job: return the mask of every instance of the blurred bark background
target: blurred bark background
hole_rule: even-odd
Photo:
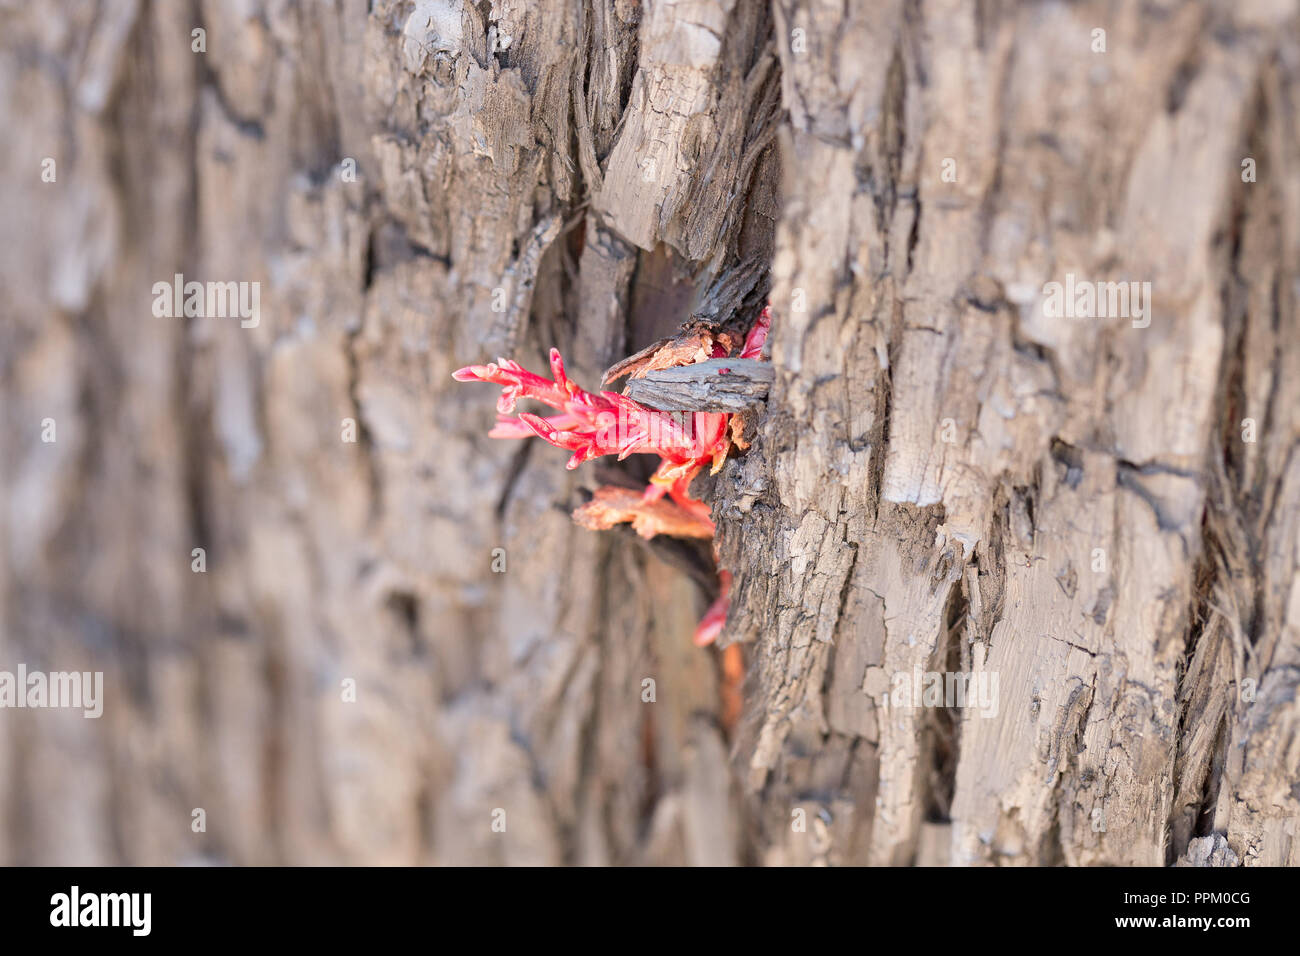
[[[0,669],[104,670],[107,702],[98,722],[73,711],[0,710],[0,863],[801,863],[1213,864],[1300,863],[1300,323],[1300,25],[1294,3],[759,2],[748,0],[210,0],[0,5],[3,243],[1,252]],[[555,344],[581,384],[697,313],[749,315],[771,289],[775,381],[754,447],[698,488],[714,503],[723,565],[736,575],[726,641],[746,645],[745,719],[732,731],[721,720],[719,656],[688,639],[715,586],[706,550],[580,529],[568,517],[587,487],[646,475],[644,461],[564,471],[564,451],[488,438],[496,390],[452,382],[454,368],[506,354],[539,371]],[[1153,283],[1152,322],[1044,318],[1039,292],[1064,276]],[[919,670],[997,673],[998,714],[890,705],[893,677]],[[261,322],[153,316],[153,283],[260,282]]]

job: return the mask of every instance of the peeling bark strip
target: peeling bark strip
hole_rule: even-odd
[[[15,5],[0,28],[4,321],[0,323],[0,668],[104,672],[103,720],[12,710],[0,735],[0,863],[274,863],[619,864],[848,863],[1290,865],[1300,864],[1300,185],[1300,25],[1293,4],[1106,5],[698,0],[295,0],[273,3]],[[744,642],[749,674],[741,732],[726,739],[723,662],[687,641],[717,579],[707,547],[588,532],[568,519],[594,485],[643,486],[634,471],[564,472],[564,452],[489,441],[490,403],[451,382],[451,370],[512,353],[534,368],[557,346],[581,382],[698,318],[722,326],[757,313],[771,293],[773,370],[752,447],[696,492],[711,493],[733,608],[721,643]],[[175,277],[260,289],[258,323],[151,315],[151,289]],[[914,693],[956,677],[997,692],[996,708]],[[672,403],[719,398],[652,373],[632,387],[673,390]],[[1094,297],[1045,307],[1053,283]],[[1119,300],[1119,283],[1139,283],[1142,316]]]
[[[625,393],[635,400],[656,409],[713,412],[742,412],[762,404],[774,375],[771,365],[761,360],[737,359],[713,359],[692,365],[649,372],[644,377],[630,380]]]

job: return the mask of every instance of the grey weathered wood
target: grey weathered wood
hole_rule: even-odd
[[[643,377],[630,379],[625,387],[625,394],[643,404],[659,410],[733,413],[755,408],[764,402],[775,373],[770,363],[752,359],[717,358],[685,366],[648,372]]]
[[[1186,2],[1120,22],[1101,4],[1006,6],[889,2],[836,6],[776,2],[780,49],[785,107],[783,205],[773,266],[771,356],[777,373],[754,447],[715,482],[723,564],[737,573],[727,637],[752,642],[753,718],[739,747],[767,861],[895,863],[943,858],[957,865],[1300,863],[1300,701],[1300,323],[1295,292],[1300,286],[1300,139],[1292,115],[1300,74],[1275,60],[1297,55],[1295,4],[1213,9]],[[1152,322],[1050,319],[1039,305],[1044,284],[1070,273],[1095,280],[1150,280],[1155,304]],[[997,714],[891,704],[892,680],[915,669],[1000,675]],[[826,824],[818,838],[791,828],[793,807]],[[1106,53],[1091,48],[1094,28],[1105,28]],[[1243,177],[1245,158],[1274,173]],[[1260,430],[1243,441],[1244,419]]]
[[[587,532],[568,517],[597,470],[565,471],[563,451],[489,439],[495,391],[451,381],[452,369],[507,354],[540,371],[549,347],[560,346],[574,378],[591,387],[634,337],[628,316],[638,308],[662,317],[669,335],[690,308],[660,309],[646,291],[650,259],[673,279],[770,259],[777,181],[774,149],[759,134],[779,122],[779,75],[764,5],[705,2],[686,24],[670,6],[615,0],[349,0],[287,3],[73,3],[8,7],[0,17],[0,114],[3,118],[0,360],[0,670],[21,662],[105,672],[107,704],[101,721],[30,711],[0,711],[0,862],[53,863],[735,863],[748,853],[722,729],[715,654],[692,647],[689,635],[712,595],[628,536]],[[179,271],[189,279],[261,282],[261,324],[150,316],[151,285]],[[675,144],[646,182],[645,143]],[[190,571],[192,548],[207,548],[206,573]],[[40,442],[42,419],[57,420],[57,443]],[[41,182],[43,157],[57,159],[57,182]],[[340,441],[342,420],[357,422],[359,442]],[[207,810],[206,833],[190,830],[194,807]],[[206,30],[207,53],[191,51],[191,30]],[[657,703],[641,701],[645,678],[659,682]],[[491,830],[494,807],[509,814],[506,834]],[[340,699],[341,680],[356,680],[356,703]],[[494,548],[504,548],[505,573],[492,573]]]
[[[0,28],[0,230],[0,669],[19,663],[105,671],[104,719],[28,710],[0,714],[0,863],[613,863],[1300,864],[1300,737],[1300,228],[1300,42],[1294,3],[1071,3],[551,0],[286,0],[276,3],[7,3]],[[746,323],[770,287],[772,381],[752,448],[712,478],[720,560],[735,576],[727,639],[746,643],[748,716],[732,740],[721,730],[716,660],[687,639],[708,594],[629,535],[595,535],[568,519],[597,468],[565,472],[563,451],[489,440],[493,390],[451,382],[450,370],[506,351],[537,371],[558,345],[581,383],[690,316]],[[1150,328],[1045,318],[1033,298],[1066,273],[1153,282],[1157,310]],[[173,276],[262,282],[262,325],[150,316],[150,286]],[[996,717],[891,707],[885,696],[896,673],[953,666],[1001,675]],[[359,423],[361,442],[339,440],[344,417]],[[57,182],[40,182],[43,158],[58,160]],[[357,680],[357,703],[340,701],[341,680]]]

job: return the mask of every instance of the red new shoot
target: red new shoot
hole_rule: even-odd
[[[457,381],[485,381],[501,386],[498,423],[488,434],[497,438],[539,437],[573,453],[566,466],[570,469],[601,455],[658,454],[662,460],[643,493],[606,485],[595,490],[592,500],[575,511],[574,519],[586,528],[605,529],[626,521],[645,539],[661,534],[690,538],[712,538],[715,531],[708,506],[689,495],[690,482],[707,465],[715,474],[733,447],[743,447],[738,417],[724,413],[658,411],[612,391],[587,392],[567,377],[559,351],[550,350],[551,380],[533,373],[511,360],[462,368],[453,373]],[[606,373],[606,379],[729,356],[734,339],[698,327],[624,361]],[[730,575],[722,571],[720,595],[697,628],[696,644],[712,643],[725,623]],[[760,358],[770,323],[770,311],[765,308],[746,337],[738,358]],[[559,413],[545,417],[525,412],[512,415],[520,398],[535,399]]]

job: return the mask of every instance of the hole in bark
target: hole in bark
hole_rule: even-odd
[[[1082,454],[1079,449],[1066,443],[1058,437],[1053,437],[1051,444],[1051,456],[1060,467],[1060,478],[1071,489],[1077,488],[1083,476]]]
[[[1193,49],[1178,67],[1173,77],[1166,95],[1166,111],[1171,114],[1177,112],[1184,103],[1188,89],[1199,73],[1201,67],[1197,50]]]
[[[408,592],[391,592],[387,597],[385,604],[387,609],[398,617],[406,627],[413,629],[417,627],[419,614],[417,601],[414,595]]]
[[[1218,520],[1212,507],[1205,510],[1202,526],[1203,546],[1194,566],[1191,604],[1183,657],[1178,669],[1178,748],[1174,769],[1176,800],[1171,817],[1166,863],[1172,865],[1184,854],[1192,838],[1210,834],[1222,778],[1227,740],[1227,719],[1232,706],[1224,706],[1222,695],[1232,693],[1232,674],[1224,673],[1223,644],[1228,638],[1228,625],[1221,614],[1234,608],[1223,550],[1224,544],[1216,531]],[[1213,721],[1213,738],[1208,750],[1197,742],[1205,739],[1204,729]]]
[[[385,607],[400,623],[409,642],[409,651],[413,657],[421,656],[424,650],[420,637],[420,616],[418,599],[414,593],[403,591],[393,591],[386,596]]]
[[[925,813],[927,822],[944,823],[949,822],[959,754],[960,714],[956,705],[927,709],[926,735],[930,757]],[[944,633],[935,657],[936,666],[943,672],[946,687],[952,676],[969,672],[963,659],[962,642],[969,605],[960,584],[955,584],[951,590],[944,616]]]
[[[1221,787],[1228,740],[1228,726],[1226,718],[1219,722],[1215,737],[1214,754],[1209,771],[1205,777],[1199,809],[1195,825],[1195,835],[1199,837],[1209,836],[1213,831],[1214,813]]]

